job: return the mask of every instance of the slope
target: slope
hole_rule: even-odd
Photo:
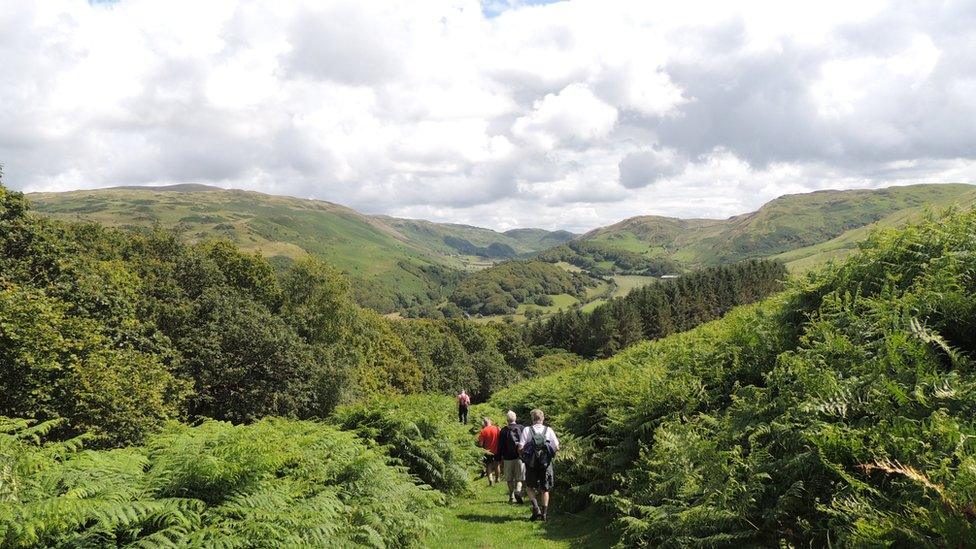
[[[39,213],[62,219],[93,221],[112,226],[143,230],[157,226],[177,229],[190,241],[218,238],[229,239],[245,249],[262,253],[281,266],[311,253],[328,261],[352,278],[357,301],[383,313],[416,305],[440,301],[460,280],[461,270],[488,266],[490,261],[465,256],[443,242],[446,235],[474,242],[478,246],[513,246],[518,254],[533,251],[532,247],[508,236],[487,229],[364,215],[346,207],[328,202],[270,195],[247,191],[221,189],[200,185],[176,185],[165,187],[126,187],[58,193],[34,193],[29,196]]]
[[[813,266],[838,255],[865,237],[873,226],[894,226],[918,216],[927,209],[940,209],[953,204],[969,209],[976,201],[976,186],[962,184],[926,184],[866,190],[829,190],[782,196],[764,205],[757,211],[721,220],[695,219],[686,220],[656,216],[635,217],[584,234],[579,240],[598,242],[614,248],[651,257],[667,256],[686,264],[717,264],[759,257],[781,256],[786,261],[807,260],[797,266]]]
[[[608,520],[626,547],[729,546],[945,547],[970,546],[976,534],[973,518],[976,496],[973,490],[976,425],[971,416],[976,394],[973,358],[976,354],[975,212],[967,212],[874,233],[853,255],[799,280],[781,295],[754,306],[737,309],[722,319],[654,342],[636,345],[608,360],[587,363],[522,382],[493,395],[489,405],[522,413],[539,407],[565,443],[556,460],[563,504],[592,505],[609,512]]]
[[[393,228],[414,244],[441,254],[459,259],[469,265],[475,266],[486,259],[506,259],[535,252],[572,239],[577,235],[564,231],[549,231],[542,229],[518,229],[501,233],[488,229],[468,225],[449,223],[437,223],[424,220],[398,218],[387,216],[373,216]]]

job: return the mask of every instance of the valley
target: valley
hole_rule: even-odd
[[[805,271],[846,256],[877,227],[896,227],[946,208],[971,209],[976,203],[976,186],[945,184],[895,187],[874,190],[824,191],[779,197],[753,212],[722,220],[669,218],[654,216],[635,217],[579,235],[563,231],[517,229],[501,232],[473,226],[363,214],[333,203],[194,185],[162,187],[126,187],[65,193],[35,193],[29,197],[39,212],[59,219],[93,221],[110,226],[147,231],[157,227],[176,230],[190,242],[222,238],[265,256],[282,269],[309,253],[333,264],[353,281],[353,296],[359,304],[381,312],[414,317],[434,317],[469,314],[481,321],[525,320],[576,308],[589,312],[605,302],[667,275],[676,275],[699,266],[728,263],[751,258],[772,258],[785,262],[791,271]],[[573,275],[591,277],[586,291],[544,293],[513,298],[497,290],[463,298],[457,291],[470,277],[491,278],[494,269],[512,269],[506,263],[541,259]],[[539,268],[530,273],[533,288],[546,285]]]

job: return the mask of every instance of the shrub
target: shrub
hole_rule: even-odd
[[[424,396],[418,395],[380,400],[338,408],[331,419],[342,429],[353,431],[367,444],[374,444],[407,467],[420,481],[446,493],[456,495],[468,491],[468,471],[477,466],[480,453],[473,445],[469,429],[458,423],[452,397]]]
[[[31,425],[24,421],[0,421],[0,500],[0,544],[4,547],[63,546],[214,546],[267,547],[286,546],[359,547],[415,546],[436,527],[442,495],[414,484],[401,468],[389,465],[385,456],[363,446],[354,435],[317,423],[274,419],[240,427],[213,421],[193,427],[175,425],[149,440],[147,446],[101,452],[81,451],[78,438],[56,444],[38,442],[52,424]]]

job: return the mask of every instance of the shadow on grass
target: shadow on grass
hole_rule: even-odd
[[[478,514],[461,514],[456,516],[463,521],[477,522],[489,524],[498,524],[519,522],[523,519],[503,516]]]
[[[573,548],[590,549],[604,549],[613,545],[620,540],[609,530],[607,518],[591,510],[579,514],[556,511],[550,512],[549,520],[545,525],[545,538],[555,541],[562,541],[569,542]]]

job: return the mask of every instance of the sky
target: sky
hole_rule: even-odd
[[[337,0],[317,1],[147,0],[29,2],[0,0],[0,154],[6,186],[25,191],[53,191],[114,186],[199,183],[326,200],[367,212],[472,224],[494,228],[535,227],[580,231],[641,214],[720,218],[752,210],[780,195],[830,188],[862,188],[928,182],[974,182],[976,167],[976,1],[700,1]]]

